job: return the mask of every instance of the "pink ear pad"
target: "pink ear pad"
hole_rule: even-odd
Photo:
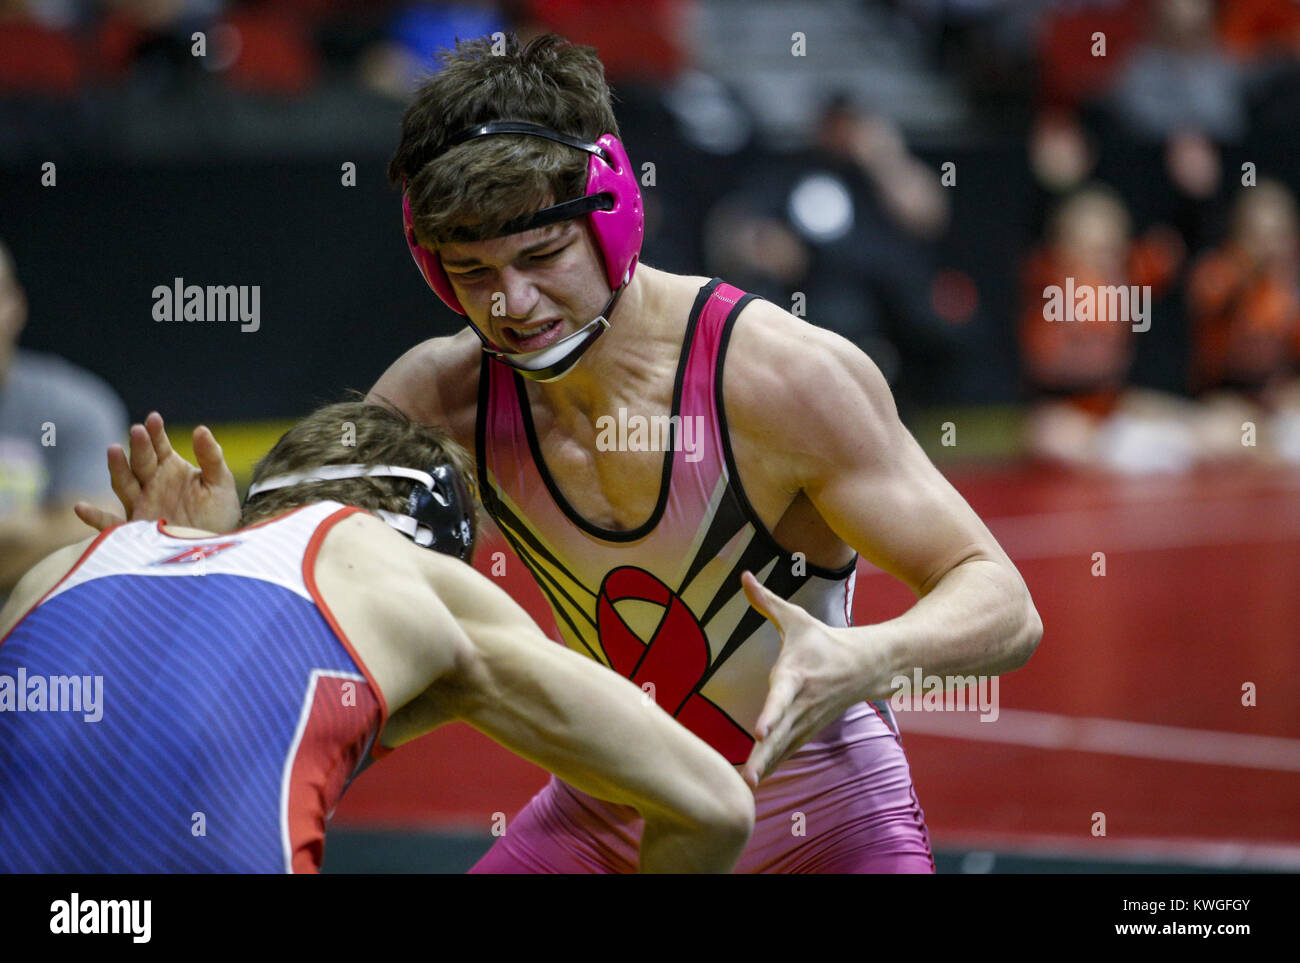
[[[614,201],[611,210],[594,211],[588,217],[602,255],[608,282],[613,291],[630,279],[635,270],[644,235],[644,210],[639,184],[623,146],[613,134],[604,134],[597,141],[609,154],[614,164],[608,164],[594,153],[589,160],[586,195],[608,192]],[[456,313],[467,316],[437,256],[421,247],[416,241],[408,196],[403,192],[404,232],[412,257],[424,278],[436,295]]]
[[[586,195],[608,192],[615,201],[611,210],[593,212],[588,216],[604,258],[608,280],[612,291],[631,279],[643,241],[644,229],[644,208],[638,181],[622,143],[613,134],[604,134],[597,141],[609,154],[613,163],[609,165],[597,155],[592,155],[589,163]]]
[[[456,313],[467,316],[457,297],[437,255],[422,248],[416,241],[408,195],[403,191],[403,215],[405,236],[412,256],[418,268],[428,284],[439,298]]]

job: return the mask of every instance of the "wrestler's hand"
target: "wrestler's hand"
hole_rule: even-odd
[[[165,519],[172,524],[225,533],[239,526],[240,508],[234,477],[225,463],[220,446],[206,426],[195,428],[192,444],[200,467],[193,466],[172,449],[161,415],[153,411],[142,425],[132,425],[130,436],[130,460],[120,445],[109,446],[108,463],[113,489],[129,521]],[[100,530],[125,520],[80,501],[75,507],[76,515],[89,525]]]
[[[826,625],[801,608],[773,594],[748,571],[742,574],[742,584],[751,605],[778,629],[783,648],[771,672],[768,697],[755,725],[757,740],[742,771],[742,778],[753,788],[794,751],[837,719],[848,707],[861,700],[864,687],[864,647],[860,639],[847,637],[844,630]]]

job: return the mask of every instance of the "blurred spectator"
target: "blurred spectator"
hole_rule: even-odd
[[[934,277],[932,240],[947,227],[948,205],[937,175],[909,152],[897,128],[885,118],[861,113],[842,95],[832,98],[818,125],[816,142],[808,151],[757,161],[736,192],[723,199],[710,215],[705,242],[709,270],[774,302],[805,311],[812,321],[852,340],[871,356],[892,383],[898,375],[903,356],[932,382],[941,381],[955,341],[951,327],[937,317],[930,301]]]
[[[17,341],[27,319],[27,303],[8,252],[0,243],[0,603],[24,572],[51,551],[94,533],[73,514],[72,505],[82,499],[116,511],[105,460],[107,446],[127,440],[126,408],[116,394],[101,379],[56,357],[17,349]]]
[[[173,88],[190,78],[202,75],[203,65],[193,54],[193,32],[200,31],[209,34],[223,9],[223,0],[104,0],[105,15],[98,28],[97,43],[101,72],[109,79],[128,81],[143,88],[155,90]],[[224,55],[222,37],[213,37],[211,56],[221,59]]]
[[[882,116],[865,114],[856,109],[847,97],[837,96],[829,102],[817,131],[819,147],[829,156],[841,161],[850,161],[871,181],[880,204],[899,228],[916,238],[930,240],[941,234],[947,225],[948,204],[935,173],[910,153],[897,126]]]
[[[98,45],[104,74],[149,90],[162,90],[199,82],[207,75],[218,75],[232,87],[245,92],[294,96],[304,94],[317,80],[320,58],[310,29],[311,23],[298,4],[242,4],[216,0],[107,0],[108,14],[99,28]],[[195,54],[196,33],[203,33],[203,55]]]
[[[1052,285],[1064,291],[1070,278],[1077,289],[1129,284],[1130,221],[1121,201],[1108,189],[1095,186],[1076,193],[1059,206],[1051,222],[1046,247],[1031,255],[1026,272],[1025,306],[1020,327],[1022,351],[1029,383],[1036,392],[1070,398],[1076,408],[1102,417],[1111,414],[1126,381],[1133,351],[1131,326],[1122,318],[1099,317],[1097,323],[1046,321],[1044,290]],[[1107,309],[1103,304],[1098,313],[1103,316]]]
[[[1186,469],[1191,459],[1191,437],[1182,423],[1186,407],[1151,392],[1134,391],[1128,380],[1135,349],[1135,329],[1149,323],[1152,301],[1169,286],[1182,255],[1181,243],[1167,231],[1156,231],[1134,243],[1130,216],[1112,189],[1094,184],[1074,193],[1058,206],[1050,220],[1045,246],[1031,255],[1026,266],[1024,304],[1019,333],[1025,376],[1035,400],[1026,422],[1026,445],[1033,456],[1075,467],[1093,466],[1137,473]],[[1123,300],[1106,296],[1105,291],[1123,290]]]
[[[1124,134],[1139,142],[1163,145],[1165,171],[1169,181],[1182,195],[1200,202],[1217,193],[1222,173],[1221,146],[1239,141],[1246,131],[1248,119],[1246,72],[1219,44],[1215,29],[1213,0],[1158,0],[1152,6],[1151,36],[1132,53],[1106,98],[1106,104]],[[1195,242],[1185,231],[1185,239]]]
[[[1043,109],[1071,112],[1114,82],[1115,72],[1138,42],[1144,29],[1143,4],[1131,0],[1094,0],[1094,2],[1044,3],[1037,7],[1041,19],[1038,33],[1039,99]],[[1098,33],[1104,38],[1105,56],[1095,54]]]
[[[1057,197],[1095,176],[1116,186],[1139,224],[1166,223],[1176,228],[1189,248],[1197,249],[1214,214],[1223,179],[1223,149],[1240,142],[1248,127],[1248,70],[1220,46],[1215,29],[1213,0],[1132,1],[1076,5],[1047,17],[1040,54],[1043,77],[1042,106],[1030,137],[1030,163],[1040,186]]]
[[[1054,194],[1065,194],[1077,188],[1094,172],[1097,160],[1097,149],[1076,115],[1068,110],[1053,109],[1042,112],[1036,119],[1030,135],[1029,149],[1031,168],[1040,186]]]
[[[1131,54],[1110,94],[1111,105],[1131,133],[1142,139],[1161,140],[1183,131],[1194,131],[1217,141],[1236,141],[1244,132],[1246,124],[1245,79],[1241,69],[1218,44],[1214,26],[1214,5],[1212,0],[1158,0],[1153,6],[1152,35]]]
[[[399,7],[392,15],[383,39],[370,45],[361,56],[358,70],[361,80],[370,89],[401,100],[408,97],[419,77],[432,68],[432,55],[441,48],[453,49],[457,40],[486,36],[511,29],[509,21],[491,0],[432,3],[425,0],[416,0]]]
[[[1193,320],[1194,350],[1191,385],[1204,402],[1200,439],[1207,458],[1276,455],[1300,462],[1300,421],[1300,385],[1295,376],[1300,353],[1300,245],[1294,196],[1280,183],[1262,180],[1257,186],[1241,189],[1235,202],[1229,239],[1200,260],[1190,278],[1189,302]],[[1249,420],[1261,427],[1256,447],[1243,445],[1241,424]]]

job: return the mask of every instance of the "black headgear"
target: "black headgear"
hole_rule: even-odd
[[[272,477],[251,485],[245,502],[266,491],[305,484],[359,477],[397,477],[410,479],[415,482],[402,514],[379,510],[374,512],[391,526],[420,545],[468,562],[473,550],[473,498],[456,468],[442,462],[427,471],[396,466],[351,464],[321,466],[310,471]]]

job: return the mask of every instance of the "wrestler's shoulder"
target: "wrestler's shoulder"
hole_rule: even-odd
[[[481,356],[481,346],[479,340],[467,326],[455,334],[431,338],[416,345],[400,357],[392,366],[421,377],[472,377],[476,382]]]
[[[345,599],[352,610],[364,610],[377,624],[386,625],[404,621],[415,613],[427,618],[428,604],[420,604],[421,596],[427,600],[436,583],[436,577],[445,567],[467,567],[457,559],[417,546],[374,514],[360,510],[332,525],[319,548],[314,567],[316,582],[327,603],[333,606]]]
[[[768,301],[757,298],[745,305],[736,319],[727,350],[724,381],[729,416],[751,413],[769,425],[775,400],[782,399],[780,407],[793,416],[796,424],[814,410],[825,409],[832,414],[844,399],[868,396],[874,401],[889,394],[888,386],[873,362],[860,348],[836,333],[810,323]]]
[[[468,327],[455,334],[429,339],[411,348],[396,360],[369,392],[373,399],[389,401],[412,417],[427,423],[445,423],[456,429],[460,415],[473,412],[476,407],[481,356],[480,342]]]
[[[426,550],[417,547],[376,515],[366,511],[358,511],[334,523],[321,543],[316,560],[316,571],[328,570],[346,573],[351,585],[358,590],[389,582],[395,572],[417,575],[420,568],[416,563],[420,554]]]

